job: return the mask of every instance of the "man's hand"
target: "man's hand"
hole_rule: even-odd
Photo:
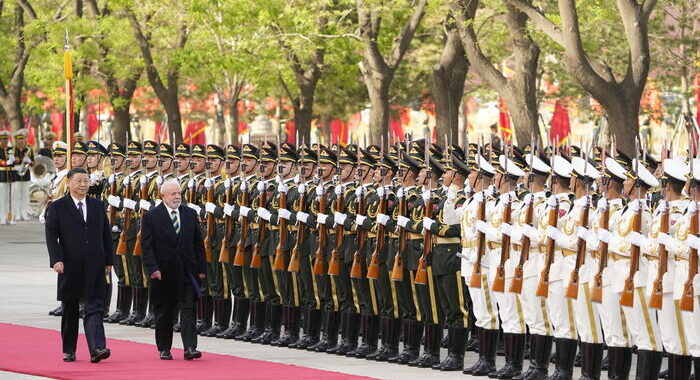
[[[105,268],[105,273],[106,275],[110,275],[112,270],[112,265],[106,265]]]
[[[158,270],[151,273],[150,278],[153,279],[162,280],[161,274],[162,273]]]
[[[58,262],[53,265],[54,272],[55,271],[60,274],[64,273],[64,266],[63,262]]]
[[[199,276],[200,279],[205,279],[206,277],[207,276],[203,273],[200,273]]]

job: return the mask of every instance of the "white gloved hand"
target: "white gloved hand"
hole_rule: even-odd
[[[432,226],[432,225],[436,223],[433,219],[428,217],[424,217],[423,220],[423,228],[426,230],[430,231]]]
[[[41,224],[45,224],[46,222],[45,215],[46,214],[42,211],[39,216],[39,218],[38,218]]]
[[[139,182],[141,186],[146,186],[148,182],[148,180],[147,176],[143,175],[139,178]]]
[[[334,215],[334,220],[336,224],[343,225],[346,219],[347,219],[347,215],[343,213],[337,212],[335,212]]]
[[[309,214],[304,212],[298,211],[296,215],[297,220],[301,221],[301,222],[306,224],[309,216]]]
[[[291,218],[291,213],[289,210],[282,208],[278,210],[278,214],[279,218],[283,219],[288,220]]]
[[[355,222],[357,225],[363,225],[365,220],[368,218],[360,214],[356,215]]]
[[[513,229],[511,224],[504,222],[503,222],[500,227],[500,231],[503,235],[510,236],[512,232]]]
[[[317,220],[319,224],[326,224],[326,223],[328,216],[329,215],[323,214],[317,214]]]
[[[216,207],[216,205],[215,204],[211,202],[207,202],[206,204],[205,202],[205,210],[207,213],[214,214]]]
[[[301,182],[301,178],[300,174],[296,174],[293,179],[293,180],[295,184],[299,184]]]
[[[32,161],[29,157],[25,156],[22,161],[23,164],[30,164]]]
[[[281,183],[280,183],[278,187],[278,191],[283,194],[286,194],[288,190],[288,186],[283,182]]]
[[[159,188],[163,183],[164,181],[164,177],[162,175],[158,175],[160,176],[157,176],[156,180],[156,184]]]
[[[489,229],[489,225],[485,221],[479,220],[477,220],[475,225],[477,230],[482,233],[486,234],[487,233]]]
[[[397,197],[400,199],[404,198],[404,190],[403,188],[399,188],[397,192]]]
[[[224,185],[226,190],[230,189],[230,188],[232,185],[232,180],[233,179],[229,178],[228,179],[227,178],[225,182],[224,180]]]
[[[531,241],[531,245],[537,242],[539,238],[538,230],[532,226],[528,225],[524,225],[521,229],[523,235],[528,237]]]
[[[523,232],[521,228],[512,228],[510,232],[511,243],[521,243],[523,235]]]
[[[240,206],[240,215],[245,217],[249,217],[248,216],[251,210],[249,207],[245,206]]]
[[[155,205],[156,207],[160,205],[162,202],[162,200],[160,199],[156,199],[155,201]]]
[[[231,217],[232,214],[234,210],[234,206],[230,204],[226,203],[225,205],[224,203],[224,214],[227,216]]]
[[[468,196],[473,193],[473,191],[471,187],[468,183],[468,180],[465,180],[465,185],[466,185],[464,189],[463,190],[465,195]]]
[[[646,239],[643,235],[638,232],[634,231],[633,231],[629,233],[631,245],[632,244],[638,247],[642,247],[644,244]]]
[[[612,233],[608,230],[607,229],[599,228],[598,231],[598,240],[599,240],[607,244],[609,244],[612,237]]]
[[[304,184],[300,184],[298,187],[298,192],[302,195],[304,195],[306,192],[306,185]]]
[[[140,200],[139,203],[139,208],[142,210],[148,211],[150,209],[151,205],[152,204],[148,201],[144,200]]]
[[[257,215],[261,218],[267,221],[270,221],[271,217],[271,213],[265,208],[263,207],[259,207],[257,210]]]
[[[557,240],[561,235],[560,231],[555,227],[551,226],[547,226],[546,231],[547,237],[551,238],[552,240],[557,241]]]
[[[131,176],[132,175],[127,175],[129,176],[126,176],[123,182],[124,185],[128,185],[130,184],[132,179]]]
[[[340,185],[339,185],[335,187],[334,191],[336,195],[337,196],[341,196],[343,193],[343,187]]]
[[[108,182],[110,186],[114,184],[116,182],[116,178],[115,174],[111,174],[108,179]]]
[[[363,186],[360,186],[355,189],[355,193],[356,197],[361,198],[364,192],[364,190]]]
[[[599,199],[597,203],[597,208],[598,212],[601,212],[606,210],[608,206],[607,198],[603,197]]]
[[[15,160],[14,156],[11,156],[6,162],[7,165],[13,165],[15,161]]]
[[[259,181],[257,184],[257,189],[260,193],[261,192],[265,191],[265,185],[266,187],[265,181]]]
[[[385,193],[385,189],[384,186],[379,186],[377,189],[377,194],[380,198],[384,198]]]
[[[660,232],[657,238],[657,241],[661,244],[668,248],[669,247],[673,244],[673,240],[674,240],[668,233]]]
[[[403,228],[407,228],[405,227],[410,223],[410,219],[406,217],[402,216],[398,216],[397,220],[397,224]]]
[[[112,195],[108,195],[107,200],[109,205],[115,208],[119,208],[120,204],[120,198],[116,196]]]
[[[323,197],[324,193],[324,190],[322,185],[318,185],[316,188],[316,194],[318,198]]]
[[[91,173],[89,179],[90,184],[91,186],[96,184],[99,180],[99,175],[96,173]]]
[[[578,226],[576,231],[577,237],[583,240],[587,240],[589,236],[590,231],[586,228],[582,226]]]
[[[213,185],[212,179],[206,178],[204,182],[204,186],[206,189],[210,189]]]
[[[700,238],[697,237],[699,236],[691,235],[689,236],[688,236],[687,240],[689,247],[694,248],[692,249],[700,250]]]
[[[197,205],[189,202],[187,206],[193,210],[199,215],[201,211],[201,207]]]
[[[388,223],[389,219],[390,219],[388,215],[379,213],[381,214],[377,214],[376,220],[378,221],[376,222],[384,226]]]
[[[451,202],[455,200],[457,196],[457,192],[451,188],[449,188],[447,194],[447,200]]]
[[[195,184],[194,178],[193,180],[192,178],[188,180],[187,187],[190,189],[194,188]]]
[[[136,202],[135,201],[131,199],[125,198],[123,201],[123,206],[128,209],[133,210],[135,210],[136,206]]]
[[[120,231],[120,230],[118,226],[116,225],[115,224],[112,228],[112,232],[115,233],[121,232]]]
[[[431,197],[431,191],[429,190],[424,190],[422,194],[423,201],[426,203],[430,201]]]

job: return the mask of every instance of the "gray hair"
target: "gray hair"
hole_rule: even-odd
[[[169,186],[175,186],[179,189],[180,189],[180,185],[178,181],[175,179],[168,179],[161,184],[160,188],[160,192],[163,193],[165,189]]]

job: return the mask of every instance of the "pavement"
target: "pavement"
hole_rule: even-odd
[[[11,226],[0,226],[0,290],[0,323],[10,323],[56,330],[60,330],[60,318],[48,316],[47,312],[57,306],[56,295],[56,275],[49,267],[48,255],[46,251],[43,226],[36,221],[30,221]],[[476,378],[457,372],[440,372],[429,369],[421,369],[400,365],[339,356],[221,339],[200,337],[197,348],[204,352],[208,352],[296,365],[356,375],[368,376],[381,379],[424,380],[426,376],[437,379],[462,379]],[[155,344],[154,330],[113,324],[105,324],[107,338],[116,338],[142,343]],[[35,377],[0,371],[0,379],[30,379]],[[465,365],[469,366],[478,359],[477,353],[467,352],[465,356]],[[56,356],[62,356],[60,341],[46,342],[56,346]],[[174,347],[182,348],[180,339],[176,336],[174,340]],[[504,357],[497,357],[497,367],[504,366]],[[154,345],[153,360],[157,360],[157,352]],[[580,371],[576,369],[574,378],[578,378]],[[446,357],[446,350],[443,349],[442,357]],[[112,299],[112,305],[116,305],[116,299]],[[554,366],[550,365],[550,374]],[[116,298],[116,290],[112,296]],[[86,344],[81,340],[78,344]]]

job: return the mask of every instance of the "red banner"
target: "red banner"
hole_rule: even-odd
[[[565,106],[564,107],[558,99],[555,104],[555,108],[551,122],[550,136],[550,140],[554,145],[557,141],[560,147],[563,143],[564,144],[570,133],[570,122],[568,110]]]
[[[206,128],[206,123],[202,121],[196,122],[188,123],[183,139],[184,142],[190,144],[206,144],[206,136],[205,132]]]
[[[511,141],[512,131],[510,120],[507,108],[505,102],[501,99],[499,99],[499,115],[498,130],[502,140],[504,143],[508,143]]]

